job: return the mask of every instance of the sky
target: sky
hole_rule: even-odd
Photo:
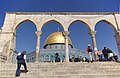
[[[0,28],[2,27],[4,22],[5,16],[5,12],[119,12],[119,10],[120,0],[0,0]],[[16,51],[21,52],[25,49],[28,53],[29,52],[35,51],[36,45],[36,36],[35,34],[36,28],[34,24],[30,22],[25,22],[21,24],[17,30]],[[112,26],[111,26],[104,22],[100,22],[95,26],[96,34],[96,40],[98,49],[102,50],[104,46],[108,47],[109,48],[118,54],[119,54],[118,51],[116,41],[114,37],[114,32]],[[86,51],[86,48],[89,43],[92,47],[92,40],[89,34],[88,35],[89,31],[87,27],[87,26],[80,22],[74,22],[69,28],[69,32],[70,32],[69,36],[72,41],[72,43],[74,47],[83,51]],[[43,48],[46,39],[51,33],[59,31],[63,31],[62,26],[55,22],[49,22],[43,27],[42,32],[40,48]],[[59,30],[58,29],[59,27]]]

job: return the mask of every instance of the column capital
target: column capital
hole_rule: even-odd
[[[14,31],[13,35],[15,38],[17,36],[15,32]]]
[[[94,37],[95,36],[97,31],[90,30],[92,31],[89,32],[90,36]]]
[[[42,31],[37,31],[35,32],[37,37],[40,37],[42,33]]]
[[[117,30],[116,33],[119,34],[120,34],[120,30]]]
[[[116,30],[115,33],[114,37],[118,36],[119,34],[120,36],[120,30]]]
[[[65,38],[67,38],[69,34],[69,31],[63,31],[63,33],[62,33]]]

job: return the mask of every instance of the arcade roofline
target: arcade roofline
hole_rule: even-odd
[[[42,15],[107,15],[120,14],[120,12],[6,12],[6,14],[15,14],[20,15],[18,14],[27,15],[31,14]]]

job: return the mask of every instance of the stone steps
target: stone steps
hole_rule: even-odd
[[[61,62],[63,63],[37,63],[39,64],[31,63],[27,63],[27,65],[29,72],[25,74],[25,73],[22,72],[20,78],[120,78],[120,63],[110,62],[101,62],[87,63],[83,63],[79,62],[75,63],[67,63]],[[0,66],[0,78],[13,78],[15,77],[15,73],[17,65],[16,64],[8,63],[1,63]],[[24,69],[22,65],[22,70]]]
[[[74,75],[71,75],[67,76],[69,75],[65,76],[64,75],[62,76],[42,76],[36,75],[38,76],[29,75],[25,74],[27,75],[22,75],[22,73],[20,77],[17,78],[120,78],[120,75],[115,76],[117,75],[85,75],[87,74],[81,75],[76,75],[78,76]],[[10,76],[1,76],[0,78],[14,78],[16,77]]]

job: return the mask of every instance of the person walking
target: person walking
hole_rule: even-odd
[[[105,61],[108,61],[108,52],[105,46],[103,50],[102,51],[102,52],[104,56]]]
[[[25,74],[26,73],[28,72],[25,60],[26,56],[26,51],[21,52],[23,53],[18,53],[16,60],[17,58],[17,67],[15,77],[21,76],[20,75],[20,71],[21,65],[23,65],[25,70]]]
[[[102,61],[102,53],[99,49],[97,53],[98,57],[98,61]]]
[[[108,47],[107,49],[108,55],[108,59],[109,61],[113,61],[113,54],[112,49],[111,51]]]
[[[92,50],[89,44],[87,48],[88,49],[86,49],[89,55],[91,63],[93,61],[92,58]]]

